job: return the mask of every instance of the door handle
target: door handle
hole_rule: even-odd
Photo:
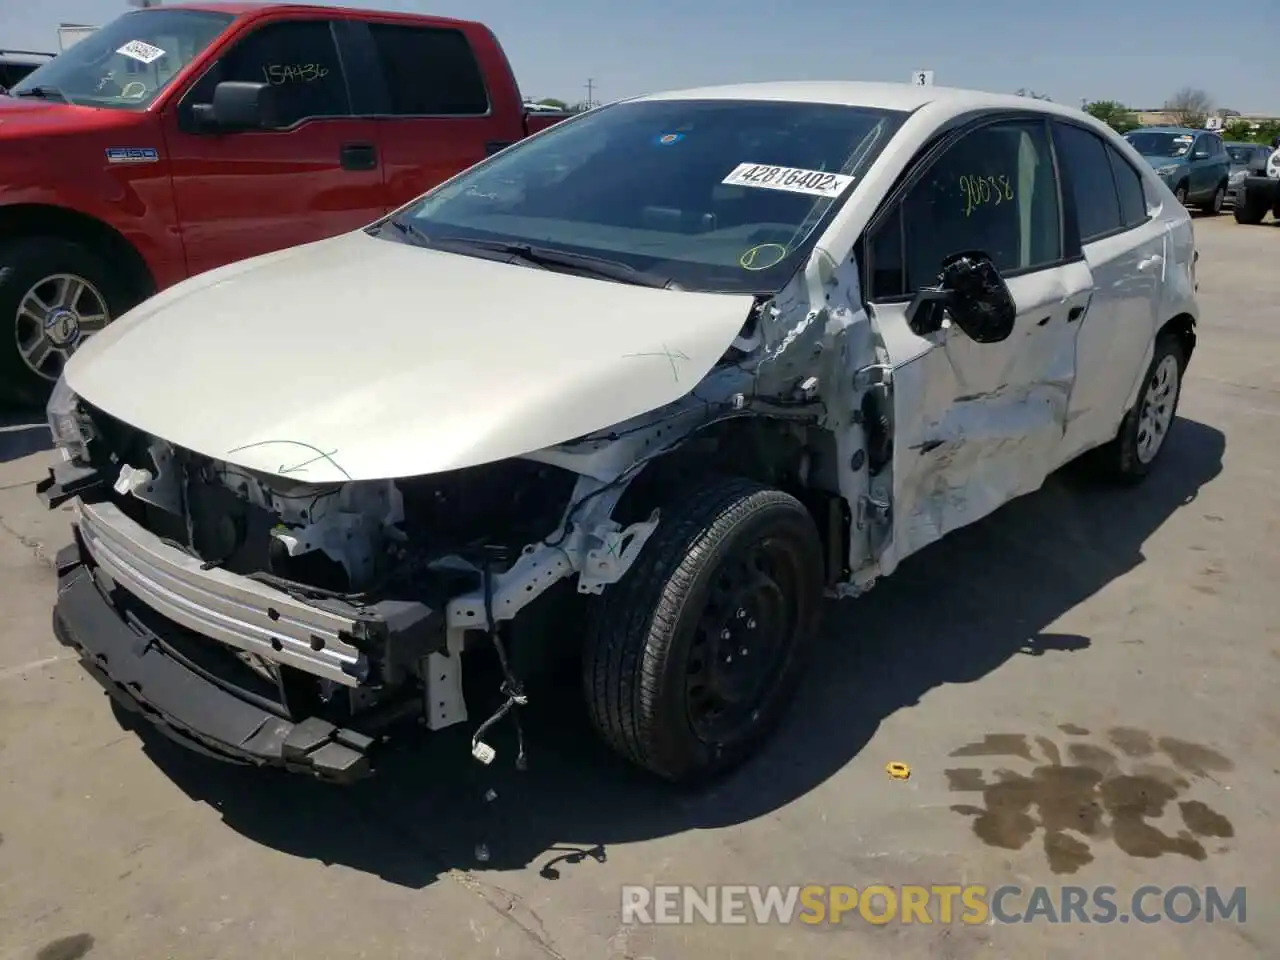
[[[346,170],[357,171],[365,171],[377,168],[377,155],[374,146],[368,143],[349,143],[342,146],[340,152],[341,167]]]
[[[1137,265],[1137,269],[1141,271],[1146,271],[1161,266],[1164,261],[1164,256],[1157,254],[1141,260]]]
[[[1078,305],[1071,308],[1068,313],[1067,322],[1069,323],[1077,321],[1082,317],[1083,317],[1087,309],[1087,305]]]

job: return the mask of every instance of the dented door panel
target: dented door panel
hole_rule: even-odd
[[[980,519],[1010,499],[1039,489],[1048,473],[1066,427],[1068,402],[1075,376],[1077,323],[1070,316],[1087,306],[1094,287],[1088,264],[1079,261],[1012,278],[1007,282],[1019,309],[1014,332],[1005,342],[976,344],[953,325],[923,338],[907,330],[905,304],[879,305],[873,310],[891,360],[895,441],[893,457],[893,540],[880,562],[881,573],[889,573],[902,559],[957,528]]]

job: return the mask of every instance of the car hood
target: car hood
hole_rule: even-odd
[[[65,367],[66,384],[88,403],[137,428],[202,454],[244,467],[313,482],[414,476],[470,466],[534,451],[606,427],[674,401],[689,392],[723,355],[748,318],[752,297],[653,289],[425,249],[357,232],[239,262],[191,278],[146,301],[85,342]]]
[[[1177,165],[1185,163],[1185,158],[1143,155],[1143,159],[1152,166],[1157,168],[1162,166]]]
[[[32,97],[16,97],[7,95],[0,95],[0,139],[29,136],[42,133],[75,130],[98,123],[104,113],[109,117],[125,111],[109,111]],[[132,118],[132,114],[126,113],[126,118]]]

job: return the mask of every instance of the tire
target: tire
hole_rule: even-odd
[[[1248,225],[1256,225],[1261,223],[1266,213],[1266,206],[1251,200],[1247,191],[1242,200],[1235,205],[1233,213],[1237,223]]]
[[[1187,186],[1185,182],[1178,184],[1174,191],[1175,200],[1180,204],[1185,204],[1187,197]]]
[[[1220,215],[1222,211],[1226,193],[1226,184],[1220,184],[1216,189],[1211,199],[1202,206],[1202,212],[1215,216]]]
[[[90,332],[95,332],[130,306],[127,291],[102,260],[83,245],[56,237],[27,237],[0,246],[0,392],[4,399],[17,403],[39,405],[46,401],[65,360]],[[56,307],[40,317],[36,300]],[[72,283],[79,285],[80,294],[74,295]],[[74,302],[62,303],[73,295]]]
[[[1146,373],[1137,403],[1124,417],[1116,437],[1096,452],[1095,462],[1110,479],[1124,484],[1136,484],[1146,478],[1154,468],[1167,445],[1168,437],[1175,423],[1183,376],[1187,361],[1181,342],[1173,334],[1163,334],[1156,341],[1152,359]],[[1155,422],[1164,424],[1155,443],[1154,452],[1146,443],[1146,437],[1152,433],[1151,421],[1144,417],[1144,412],[1158,399],[1160,412]],[[1159,387],[1162,381],[1167,383],[1170,376],[1172,380],[1167,389]]]
[[[801,677],[817,627],[823,595],[823,553],[816,525],[802,504],[792,496],[746,479],[712,478],[686,496],[672,496],[660,524],[627,574],[600,597],[590,615],[583,661],[585,696],[593,723],[607,744],[631,762],[666,780],[688,785],[724,774],[748,759],[777,727]],[[721,716],[706,708],[716,700],[721,694]]]

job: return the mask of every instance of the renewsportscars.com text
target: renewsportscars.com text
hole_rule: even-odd
[[[1123,894],[1115,886],[1000,886],[956,885],[850,886],[842,885],[772,886],[732,885],[699,887],[682,885],[624,886],[622,890],[622,922],[633,924],[835,924],[854,920],[878,925],[894,923],[935,924],[1039,923],[1066,924],[1246,922],[1246,888],[1145,885]]]

